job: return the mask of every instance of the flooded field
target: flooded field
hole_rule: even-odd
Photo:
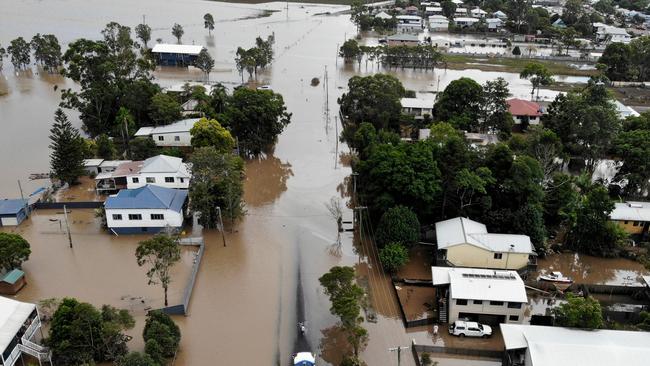
[[[545,273],[551,271],[560,271],[565,275],[571,277],[576,283],[618,285],[638,285],[642,284],[641,276],[649,274],[649,271],[641,264],[631,260],[620,258],[611,258],[613,259],[595,257],[576,253],[562,253],[548,256],[538,261],[538,274],[534,274],[534,279],[539,274]]]

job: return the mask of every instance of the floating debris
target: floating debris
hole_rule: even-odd
[[[311,79],[311,86],[315,86],[319,85],[320,81],[318,77],[315,77]]]

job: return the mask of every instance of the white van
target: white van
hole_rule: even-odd
[[[467,336],[470,337],[482,337],[486,338],[492,336],[492,328],[488,325],[483,325],[476,322],[468,322],[458,320],[449,326],[449,334],[461,337]]]

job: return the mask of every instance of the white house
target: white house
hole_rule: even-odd
[[[438,254],[437,259],[448,265],[454,266],[517,270],[527,267],[535,259],[535,252],[529,237],[525,235],[488,233],[486,225],[463,217],[457,217],[435,223]]]
[[[453,322],[460,319],[467,319],[493,325],[503,323],[519,323],[523,322],[528,300],[523,280],[516,271],[502,271],[472,268],[450,267],[432,267],[432,281],[436,291],[436,295],[439,312],[440,322]]]
[[[505,24],[501,19],[497,18],[489,18],[484,21],[486,21],[488,30],[492,31],[496,31],[504,27]]]
[[[443,13],[442,7],[438,6],[427,6],[425,9],[425,14],[430,17],[434,15],[442,15]]]
[[[493,16],[500,19],[504,21],[508,19],[508,18],[507,14],[499,10],[492,14]]]
[[[509,111],[513,118],[514,122],[513,131],[520,131],[525,129],[526,125],[539,125],[541,121],[542,111],[542,107],[537,103],[516,98],[512,98],[507,100]]]
[[[141,127],[135,134],[136,137],[151,137],[157,146],[170,147],[176,147],[191,146],[191,139],[190,130],[199,119],[200,118],[191,118],[178,121],[168,125],[155,127]]]
[[[457,17],[452,19],[457,26],[464,27],[468,27],[480,21],[476,18],[466,17]]]
[[[467,8],[459,7],[457,8],[456,9],[454,15],[457,17],[463,17],[468,15],[468,10]]]
[[[191,175],[188,166],[180,158],[163,155],[158,155],[143,161],[127,162],[120,165],[115,171],[106,173],[100,173],[95,178],[97,191],[115,191],[126,188],[131,189],[138,188],[150,184],[168,188],[183,189],[188,189]]]
[[[416,119],[420,119],[424,118],[424,115],[428,115],[431,117],[432,115],[434,100],[421,99],[417,98],[403,98],[400,100],[401,104],[403,113],[415,116]]]
[[[446,31],[448,30],[449,20],[445,17],[442,15],[433,15],[428,17],[430,31]]]
[[[444,37],[431,37],[431,45],[438,48],[447,48],[451,47],[451,41],[448,39]]]
[[[596,40],[601,42],[612,43],[622,43],[626,44],[631,42],[631,37],[625,29],[616,27],[607,26],[599,28],[596,34]]]
[[[416,46],[420,44],[420,40],[418,36],[413,34],[403,34],[397,33],[386,37],[387,44],[390,46]]]
[[[0,296],[0,365],[5,366],[11,366],[15,364],[21,359],[24,353],[36,358],[39,363],[48,361],[51,365],[51,352],[46,348],[38,344],[34,336],[41,327],[40,317],[37,308],[35,304],[19,302],[12,299]],[[23,359],[22,364],[26,364]]]
[[[487,12],[483,10],[478,7],[477,7],[470,10],[470,14],[472,17],[479,18],[484,18],[487,16]]]
[[[646,366],[650,359],[650,333],[646,332],[611,330],[600,329],[592,330],[558,327],[511,324],[500,324],[504,344],[505,352],[502,366],[530,365],[539,366],[572,366],[579,365],[602,366],[618,365],[625,366]]]
[[[125,189],[107,199],[104,204],[107,224],[109,230],[117,234],[157,233],[168,228],[176,230],[182,227],[184,219],[185,204],[188,194],[187,190],[165,188],[153,185],[147,185],[136,189]]]
[[[392,16],[383,11],[381,11],[375,15],[375,18],[387,20],[388,19],[392,19]]]
[[[640,115],[637,111],[630,107],[623,104],[619,101],[618,100],[614,100],[614,104],[618,114],[621,118],[626,118],[631,116],[636,117],[640,116]]]
[[[422,17],[415,15],[397,15],[396,18],[398,23],[397,26],[397,31],[402,33],[407,32],[414,33],[423,32],[423,26]]]

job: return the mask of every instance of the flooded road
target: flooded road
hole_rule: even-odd
[[[341,360],[344,341],[329,310],[330,305],[317,280],[334,265],[355,265],[361,284],[368,289],[375,321],[365,323],[371,339],[362,357],[370,366],[395,365],[397,356],[387,348],[409,345],[412,339],[428,339],[427,329],[405,332],[388,276],[379,270],[376,251],[367,239],[354,241],[351,234],[343,235],[343,246],[335,253],[331,250],[336,238],[336,224],[324,206],[334,196],[345,197],[350,168],[337,162],[335,118],[325,119],[324,70],[328,69],[331,117],[337,114],[336,98],[344,92],[349,76],[377,72],[374,68],[343,63],[335,58],[337,46],[356,30],[347,16],[314,15],[342,8],[334,6],[307,5],[279,3],[252,5],[189,0],[100,1],[96,0],[0,0],[3,15],[0,42],[4,45],[17,36],[31,38],[34,33],[55,33],[63,45],[79,37],[99,38],[101,29],[111,20],[133,27],[145,16],[153,31],[152,38],[172,42],[170,28],[176,21],[185,27],[184,43],[205,44],[217,63],[209,78],[232,86],[241,80],[232,60],[237,46],[251,47],[256,37],[275,33],[276,61],[257,78],[283,95],[293,121],[279,138],[274,153],[247,162],[245,193],[248,215],[226,235],[226,248],[222,244],[221,233],[194,226],[187,235],[205,237],[206,248],[187,316],[175,318],[183,333],[177,365],[243,364],[287,364],[299,341],[297,322],[304,318],[309,326],[304,342],[321,356],[320,364],[334,364]],[[160,300],[161,290],[147,285],[143,269],[136,266],[133,252],[141,237],[111,236],[102,231],[91,210],[72,211],[72,232],[76,245],[71,251],[59,227],[58,212],[40,211],[18,229],[33,245],[33,255],[25,265],[29,283],[18,299],[35,302],[52,296],[73,296],[96,305],[106,303],[131,309],[138,320],[131,345],[134,350],[142,349],[140,334],[145,306]],[[48,130],[60,96],[53,88],[75,87],[67,79],[40,74],[36,69],[16,75],[7,60],[0,78],[0,169],[0,196],[19,197],[17,179],[21,179],[27,194],[40,186],[43,181],[26,182],[27,175],[49,170]],[[528,97],[531,84],[516,75],[492,72],[445,70],[428,71],[392,70],[410,90],[429,92],[443,89],[449,82],[462,76],[474,76],[479,83],[502,75],[510,82],[514,96]],[[189,80],[202,80],[202,74],[195,69],[159,69],[154,75],[163,87]],[[178,265],[174,278],[175,297],[189,272],[189,265]],[[213,38],[208,38],[201,17],[210,11],[217,22]],[[69,199],[95,199],[93,192],[79,189],[62,194]],[[313,76],[322,79],[319,87],[309,85]],[[411,357],[402,357],[402,365],[412,365]],[[69,113],[72,122],[80,125],[75,113]],[[267,10],[278,10],[267,17],[259,17]],[[344,220],[351,220],[351,211],[344,211]],[[347,153],[345,145],[339,145],[340,153]],[[190,253],[184,256],[183,264],[192,258]]]

